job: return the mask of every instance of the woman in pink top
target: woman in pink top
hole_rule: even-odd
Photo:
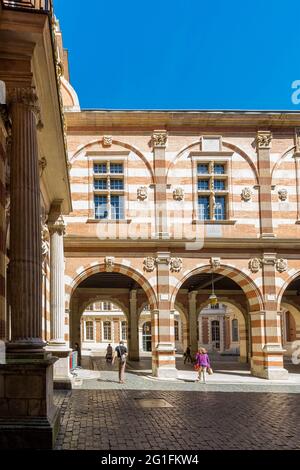
[[[196,364],[199,368],[198,370],[199,374],[199,378],[195,381],[200,381],[201,377],[201,373],[203,378],[203,382],[206,383],[206,373],[207,369],[211,367],[209,357],[205,348],[200,348],[195,358],[196,358]]]

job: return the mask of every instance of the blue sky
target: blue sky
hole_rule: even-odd
[[[137,109],[271,109],[300,111],[300,104],[293,104],[291,98],[292,92],[291,83],[300,79],[300,0],[178,0],[54,0],[55,11],[62,28],[64,45],[69,51],[71,82],[78,94],[81,108]]]

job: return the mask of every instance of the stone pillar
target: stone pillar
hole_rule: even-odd
[[[257,151],[259,175],[259,191],[260,213],[260,218],[261,238],[274,238],[272,215],[272,202],[271,185],[272,181],[270,157],[270,152],[272,137],[271,131],[258,131],[256,140],[257,146]]]
[[[53,365],[56,359],[44,351],[44,343],[42,339],[42,259],[41,236],[40,196],[37,138],[36,128],[37,98],[33,88],[9,89],[9,101],[12,124],[12,143],[10,161],[10,276],[9,281],[10,285],[11,323],[11,340],[7,345],[7,364],[0,364],[0,400],[1,404],[0,435],[0,448],[52,448],[59,425],[59,411],[53,404]]]
[[[7,132],[5,123],[7,119],[6,110],[4,107],[2,108],[0,103],[0,341],[6,338],[7,317],[6,312],[6,190],[5,192],[6,183],[7,139]]]
[[[138,326],[137,303],[137,290],[130,290],[130,297],[129,301],[130,305],[129,314],[129,327],[128,331],[129,347],[129,360],[139,361],[139,335]]]
[[[61,215],[57,216],[57,212],[55,208],[60,207],[60,202],[54,202],[51,206],[48,222],[50,235],[50,306],[51,328],[51,338],[47,346],[46,350],[50,352],[59,359],[54,366],[54,388],[71,389],[70,358],[71,349],[67,345],[64,338],[65,320],[65,293],[64,270],[64,250],[63,237],[65,233],[65,224]]]
[[[197,331],[198,326],[197,321],[196,303],[197,299],[197,291],[192,291],[188,293],[188,297],[189,319],[189,344],[191,347],[191,352],[193,358],[198,350]]]
[[[155,217],[156,229],[155,229],[157,238],[169,238],[167,215],[167,195],[166,191],[167,187],[166,182],[166,159],[165,154],[167,142],[167,132],[164,130],[154,130],[152,137],[153,152],[155,181]]]
[[[251,312],[252,352],[251,368],[253,375],[269,379],[288,379],[288,372],[283,366],[283,355],[284,351],[282,347],[281,336],[280,314],[277,310],[276,293],[276,276],[275,272],[276,260],[276,255],[273,253],[265,253],[262,262],[262,271],[265,311],[257,312]]]
[[[224,352],[224,316],[219,316],[221,317],[218,317],[220,328],[220,347],[219,351],[220,353]]]
[[[177,378],[177,371],[175,361],[175,349],[174,326],[174,311],[170,310],[169,274],[169,269],[170,253],[158,253],[156,258],[158,295],[158,310],[152,311],[152,335],[153,339],[152,344],[152,365],[153,375],[160,378]]]

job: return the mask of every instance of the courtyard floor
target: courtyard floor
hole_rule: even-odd
[[[91,450],[165,450],[254,449],[300,449],[300,375],[297,366],[287,365],[291,373],[288,381],[284,383],[254,378],[250,376],[246,366],[233,361],[224,360],[214,364],[215,374],[209,377],[206,385],[194,382],[196,375],[190,364],[185,364],[178,358],[179,379],[175,381],[161,381],[151,378],[150,359],[145,357],[140,363],[129,362],[126,374],[126,383],[122,385],[118,384],[117,370],[106,364],[103,358],[93,357],[82,360],[84,368],[75,370],[72,391],[55,391],[55,401],[61,410],[61,427],[56,443],[56,449]]]

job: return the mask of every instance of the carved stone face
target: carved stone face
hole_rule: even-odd
[[[114,266],[114,257],[106,257],[104,261],[106,271],[112,271]]]
[[[172,258],[170,261],[170,267],[171,271],[178,272],[182,269],[182,259],[180,258]]]
[[[283,188],[279,190],[278,191],[278,195],[280,200],[282,201],[286,201],[287,199],[288,194],[287,189]]]
[[[103,135],[103,146],[108,147],[112,145],[112,136],[105,135],[104,137]]]
[[[137,189],[137,196],[138,200],[144,201],[143,200],[147,199],[147,188],[146,186],[142,186]]]
[[[258,258],[252,258],[249,262],[249,269],[254,273],[258,272],[261,266],[261,260]]]
[[[251,200],[252,194],[251,189],[248,187],[247,187],[243,189],[241,193],[241,197],[243,201],[247,201]]]
[[[154,270],[155,266],[155,259],[152,257],[146,257],[143,262],[145,271],[150,272]]]
[[[276,264],[276,268],[278,272],[282,272],[286,271],[287,267],[287,261],[285,259],[281,258],[279,259],[277,259]]]
[[[179,187],[177,188],[175,188],[173,192],[173,196],[174,200],[180,201],[184,199],[184,189]]]

